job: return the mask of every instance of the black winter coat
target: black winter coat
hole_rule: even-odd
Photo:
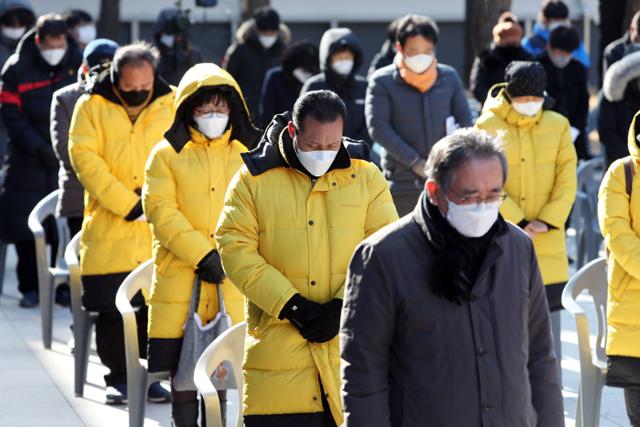
[[[80,49],[69,39],[67,52],[61,63],[54,67],[45,62],[35,44],[35,31],[32,30],[23,37],[15,53],[7,61],[2,71],[2,88],[0,92],[0,114],[9,134],[6,177],[0,196],[0,235],[5,241],[14,242],[29,240],[33,238],[27,224],[28,215],[38,202],[57,187],[57,176],[59,165],[51,144],[50,133],[50,109],[53,93],[58,89],[77,81],[77,72],[82,59]]]
[[[290,38],[290,34],[287,26],[281,25],[279,38],[271,48],[265,49],[259,42],[253,20],[249,20],[240,26],[236,35],[236,40],[227,50],[223,63],[226,70],[233,76],[240,86],[254,121],[259,123],[259,106],[260,96],[265,76],[268,70],[279,65],[281,56]]]
[[[523,61],[531,60],[532,56],[522,47],[505,47],[494,46],[481,52],[475,60],[473,64],[470,76],[470,88],[476,98],[480,103],[484,103],[490,89],[494,84],[505,82],[505,70],[509,63],[516,60]]]
[[[367,74],[367,78],[370,78],[373,73],[377,70],[393,63],[396,52],[393,41],[386,40],[382,46],[380,51],[376,53],[371,63]]]
[[[622,101],[612,102],[608,101],[602,92],[599,95],[597,125],[600,141],[604,149],[606,168],[615,160],[629,155],[628,146],[628,133],[634,116],[640,108],[640,92],[631,85],[625,93],[625,97]]]
[[[363,62],[363,55],[361,46],[356,36],[351,32],[341,28],[326,31],[323,37],[319,49],[321,73],[310,78],[302,87],[301,94],[309,91],[320,90],[330,90],[338,94],[345,104],[347,111],[347,118],[344,128],[344,136],[360,141],[364,141],[371,146],[372,142],[367,129],[364,110],[367,87],[367,79],[357,73]],[[331,55],[346,46],[350,47],[355,55],[353,68],[349,76],[341,76],[334,71],[330,62]]]
[[[574,59],[563,69],[555,67],[546,53],[537,59],[544,67],[547,77],[547,92],[555,101],[551,109],[566,117],[569,121],[571,126],[581,131],[574,143],[579,160],[588,158],[586,127],[589,109],[588,74],[588,70],[578,61]]]
[[[274,67],[268,71],[264,82],[260,99],[260,105],[259,109],[261,118],[260,127],[265,130],[267,126],[272,121],[275,115],[292,110],[292,108],[300,93],[303,84],[291,74],[286,72],[282,67]]]
[[[348,271],[340,334],[345,427],[398,427],[402,426],[457,427],[564,427],[563,403],[557,361],[554,352],[547,301],[531,240],[515,226],[502,221],[502,230],[488,246],[475,278],[469,285],[468,298],[458,304],[437,296],[432,287],[434,263],[442,247],[438,235],[441,231],[426,217],[419,203],[414,212],[374,234],[358,247],[351,261]]]

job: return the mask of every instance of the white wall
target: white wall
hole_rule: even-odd
[[[285,20],[296,22],[329,22],[333,21],[366,22],[384,22],[408,13],[426,14],[437,20],[459,22],[464,19],[465,0],[293,0],[271,0],[271,4],[279,11]],[[120,0],[122,21],[154,21],[162,8],[174,6],[176,0]],[[195,0],[183,0],[183,6],[192,9],[192,17],[199,22],[207,21],[220,22],[239,15],[239,0],[220,0],[217,7],[211,9],[195,8]],[[100,0],[31,0],[37,14],[53,11],[61,12],[69,8],[82,8],[97,16]],[[535,18],[541,1],[533,0],[512,0],[512,9],[522,20]],[[584,8],[592,18],[597,10],[597,0],[565,0],[569,5],[573,19],[582,18]]]

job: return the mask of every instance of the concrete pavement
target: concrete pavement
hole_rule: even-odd
[[[84,398],[75,397],[73,391],[73,357],[67,345],[72,333],[69,328],[71,318],[69,310],[57,306],[54,315],[54,340],[51,350],[44,350],[41,339],[39,309],[18,309],[18,294],[15,274],[15,256],[10,246],[4,290],[0,301],[0,426],[29,427],[35,426],[96,427],[128,426],[127,407],[104,406],[104,382],[102,377],[107,371],[100,363],[94,351],[91,356]],[[563,361],[562,361],[566,423],[567,427],[573,427],[579,375],[577,340],[573,318],[563,311],[562,320]],[[623,394],[620,389],[605,388],[602,402],[601,427],[620,427],[629,425],[625,411]],[[145,427],[170,426],[170,404],[147,404]],[[229,413],[235,413],[238,404],[237,394],[232,394]]]

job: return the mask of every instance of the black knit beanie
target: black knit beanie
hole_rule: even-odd
[[[255,11],[253,18],[254,18],[257,28],[262,31],[278,31],[280,24],[280,18],[278,13],[274,9],[267,7],[262,7]]]
[[[547,83],[545,68],[538,62],[532,61],[512,61],[506,69],[505,78],[507,85],[506,90],[511,98],[523,96],[529,96],[544,97]]]

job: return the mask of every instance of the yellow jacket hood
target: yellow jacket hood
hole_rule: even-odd
[[[248,147],[252,146],[259,132],[251,123],[251,114],[246,104],[240,87],[233,77],[225,70],[213,63],[201,63],[193,66],[185,73],[178,86],[175,97],[174,106],[176,113],[174,121],[171,127],[165,134],[165,138],[178,153],[192,137],[189,127],[193,127],[193,114],[188,105],[187,101],[201,90],[214,87],[226,88],[230,90],[230,108],[229,127],[231,131],[231,140],[239,140]]]

